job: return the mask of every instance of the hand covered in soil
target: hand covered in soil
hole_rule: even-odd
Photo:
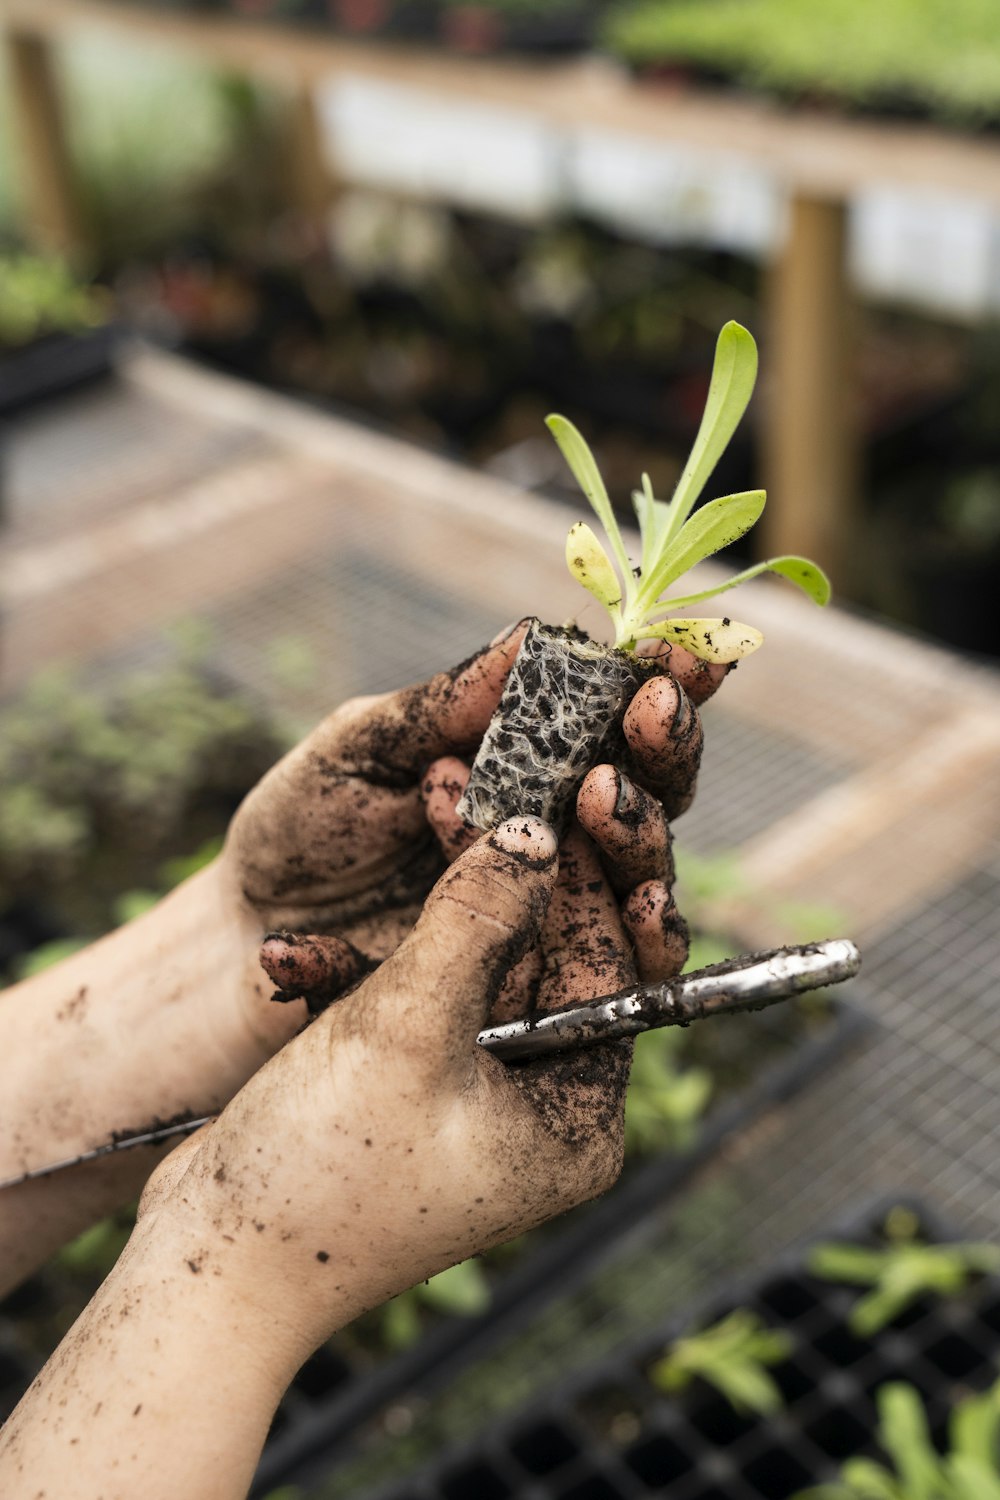
[[[207,1500],[235,1500],[245,1492],[278,1399],[300,1362],[338,1326],[409,1285],[606,1189],[619,1171],[630,1046],[622,1042],[506,1068],[474,1041],[489,1014],[559,1006],[621,988],[635,977],[629,933],[646,971],[678,968],[684,944],[669,905],[669,837],[656,792],[676,811],[689,800],[701,742],[697,715],[671,678],[654,679],[635,696],[624,724],[636,781],[607,766],[592,771],[579,794],[579,822],[557,854],[551,829],[531,818],[508,823],[459,852],[469,836],[454,813],[464,767],[439,753],[476,740],[513,652],[500,646],[434,687],[344,709],[327,724],[340,761],[304,746],[257,792],[239,818],[226,856],[265,920],[312,926],[314,914],[395,948],[385,962],[256,1073],[212,1125],[174,1152],[151,1179],[128,1250],[8,1423],[0,1440],[0,1489],[13,1495],[29,1473],[32,1488],[72,1499],[199,1493]],[[335,989],[350,981],[351,950],[337,939],[300,945],[272,939],[264,956],[275,971],[290,957]],[[424,786],[428,822],[454,861],[432,892],[415,927],[395,946],[433,861],[414,814],[425,816],[412,768],[439,755]],[[295,864],[281,824],[318,825],[312,867]],[[332,830],[320,820],[325,797],[355,813],[351,830]],[[389,811],[390,839],[366,821]],[[293,795],[304,787],[314,794],[297,814]],[[403,877],[394,876],[390,849],[403,853]],[[692,697],[711,685],[698,671]]]
[[[574,872],[582,865],[587,882],[606,881],[621,905],[621,918],[632,943],[639,977],[652,983],[679,973],[687,954],[687,930],[674,905],[671,890],[674,875],[668,818],[678,816],[692,801],[704,737],[697,707],[715,692],[729,669],[700,661],[680,647],[649,642],[649,653],[663,660],[664,674],[642,685],[623,721],[632,775],[608,764],[595,767],[586,777],[577,800],[577,823],[564,845],[562,882],[583,886]],[[368,967],[365,956],[381,957],[386,938],[398,940],[414,918],[410,904],[327,936],[283,934],[262,949],[263,966],[277,985],[291,996],[305,995],[314,1012],[337,998]],[[441,855],[448,863],[480,837],[479,831],[461,819],[455,809],[469,775],[469,763],[452,754],[431,762],[420,789]],[[541,956],[536,950],[525,957],[499,995],[490,1019],[502,1020],[523,1012],[531,1004],[541,971]],[[497,697],[524,630],[522,624],[508,637],[502,673],[489,676]],[[476,686],[479,733],[486,727],[481,718],[491,697]]]
[[[653,983],[679,974],[687,956],[687,929],[675,906],[671,890],[674,878],[669,820],[686,810],[693,798],[704,737],[697,706],[714,693],[729,669],[704,663],[682,649],[651,642],[651,654],[662,658],[666,673],[647,682],[637,692],[626,713],[623,727],[630,756],[629,774],[614,765],[598,765],[586,776],[577,797],[576,821],[564,842],[561,880],[576,885],[579,894],[603,878],[619,902],[621,921],[632,944],[639,978]],[[447,859],[453,859],[479,836],[478,831],[462,820],[455,808],[469,776],[469,765],[455,757],[443,757],[430,766],[422,786],[429,819]],[[543,965],[539,951],[529,954],[504,986],[491,1019],[504,1020],[522,1012]],[[579,941],[587,942],[587,923],[581,920]]]
[[[629,1043],[610,1043],[582,1053],[506,1067],[475,1044],[508,969],[537,941],[545,958],[541,1003],[558,1003],[618,988],[631,978],[631,958],[614,903],[590,851],[571,852],[572,881],[558,880],[559,858],[552,830],[536,819],[517,819],[484,836],[453,863],[433,889],[414,929],[381,967],[270,1060],[240,1091],[216,1121],[180,1148],[158,1169],[144,1194],[135,1233],[118,1264],[8,1424],[0,1441],[0,1490],[20,1494],[18,1474],[31,1476],[31,1493],[59,1494],[65,1500],[194,1494],[219,1500],[243,1496],[280,1393],[303,1360],[336,1328],[406,1287],[600,1192],[615,1179],[621,1158]]]
[[[436,756],[474,752],[494,711],[524,630],[517,626],[468,661],[419,685],[383,696],[355,698],[342,705],[276,765],[244,801],[231,824],[222,860],[232,899],[258,943],[269,928],[335,934],[340,988],[392,952],[413,926],[425,897],[445,865],[425,815],[419,787],[424,770]],[[253,1001],[253,1024],[270,1033],[292,1034],[305,1020],[305,1006],[280,1007]]]

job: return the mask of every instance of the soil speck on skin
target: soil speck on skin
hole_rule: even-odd
[[[64,1003],[56,1013],[57,1023],[69,1020],[82,1021],[85,1017],[87,1006],[88,987],[85,985],[80,987],[76,994]]]
[[[316,1260],[321,1263],[325,1264],[329,1261],[330,1257],[329,1253],[324,1250],[316,1252]]]
[[[187,1263],[192,1274],[199,1274],[202,1268],[200,1261],[196,1261],[188,1258]]]

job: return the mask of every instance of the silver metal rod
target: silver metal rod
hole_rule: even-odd
[[[807,991],[842,982],[856,975],[862,962],[856,945],[844,938],[736,957],[660,984],[639,986],[583,1004],[544,1013],[480,1031],[477,1044],[504,1061],[522,1061],[634,1035],[668,1025],[683,1025],[713,1016],[761,1009]],[[33,1169],[0,1182],[0,1190],[16,1186],[135,1147],[158,1144],[170,1138],[191,1134],[216,1117],[207,1116],[148,1129],[144,1133],[117,1137],[85,1153]]]
[[[581,1005],[536,1015],[480,1032],[478,1043],[504,1061],[522,1060],[629,1036],[668,1025],[682,1025],[711,1016],[761,1009],[806,991],[845,981],[859,971],[861,960],[857,946],[844,938],[797,947],[778,949],[725,961],[658,985],[643,985]]]

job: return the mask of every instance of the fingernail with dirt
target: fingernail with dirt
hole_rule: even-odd
[[[635,793],[631,782],[615,767],[616,795],[614,809],[614,816],[622,820],[633,808],[635,800]]]
[[[489,648],[494,648],[503,644],[522,626],[527,623],[527,616],[522,618],[505,627],[493,637],[489,643]]]
[[[534,816],[524,816],[507,820],[497,826],[490,836],[492,843],[531,868],[546,868],[557,858],[558,846],[554,831],[546,822]]]

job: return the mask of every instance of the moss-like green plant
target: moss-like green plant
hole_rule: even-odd
[[[689,594],[667,594],[691,568],[744,536],[761,516],[767,495],[759,490],[725,496],[694,509],[702,491],[747,408],[756,379],[758,350],[748,330],[731,320],[720,332],[704,415],[690,455],[670,501],[657,500],[647,474],[633,499],[641,537],[641,555],[635,567],[629,558],[612,505],[592,453],[577,429],[561,415],[550,416],[546,423],[599,520],[610,547],[606,549],[586,521],[572,526],[567,540],[566,561],[572,575],[607,609],[614,628],[614,645],[632,650],[642,639],[661,639],[679,644],[701,659],[724,663],[735,661],[757,649],[764,639],[758,630],[727,618],[659,618],[669,611],[703,602],[767,571],[786,577],[821,605],[830,601],[830,583],[820,568],[806,558],[790,555],[773,558],[750,567],[721,584]]]
[[[780,1409],[783,1403],[781,1392],[767,1368],[787,1360],[793,1348],[791,1337],[783,1331],[768,1329],[756,1312],[740,1308],[702,1331],[675,1340],[660,1359],[650,1368],[649,1377],[658,1388],[668,1394],[676,1394],[684,1389],[697,1377],[714,1386],[737,1411],[769,1415]]]
[[[75,333],[83,332],[105,323],[109,315],[108,293],[79,281],[64,262],[56,258],[25,254],[0,255],[0,347],[23,345],[44,334],[56,332]]]
[[[879,1248],[847,1243],[821,1243],[812,1248],[807,1261],[810,1272],[825,1279],[873,1288],[854,1305],[849,1318],[850,1329],[860,1337],[871,1337],[924,1295],[949,1296],[961,1293],[975,1276],[1000,1270],[1000,1247],[986,1243],[923,1244],[918,1238],[919,1224],[910,1209],[895,1209],[886,1221],[891,1243]]]
[[[804,5],[797,0],[639,0],[635,4],[613,7],[608,15],[604,38],[612,50],[634,61],[691,63],[719,70],[752,87],[795,93],[819,91],[859,103],[895,97],[924,102],[948,118],[977,120],[1000,113],[1000,57],[996,45],[996,8],[990,0],[884,0],[875,8],[864,0],[825,0],[824,5]]]
[[[113,907],[122,889],[160,888],[177,882],[157,874],[161,861],[220,831],[233,807],[286,747],[286,738],[247,694],[214,678],[200,661],[201,648],[190,648],[169,668],[124,680],[110,696],[83,688],[64,671],[46,671],[4,708],[0,747],[0,910],[27,891],[56,908],[66,925],[84,933],[100,933],[120,920]]]
[[[854,1458],[844,1463],[839,1481],[800,1492],[794,1500],[1000,1500],[1000,1380],[983,1394],[968,1397],[953,1408],[949,1424],[949,1451],[942,1457],[934,1447],[924,1406],[917,1391],[906,1383],[891,1383],[879,1388],[876,1398],[879,1415],[878,1439],[892,1465],[892,1469],[868,1458]]]

